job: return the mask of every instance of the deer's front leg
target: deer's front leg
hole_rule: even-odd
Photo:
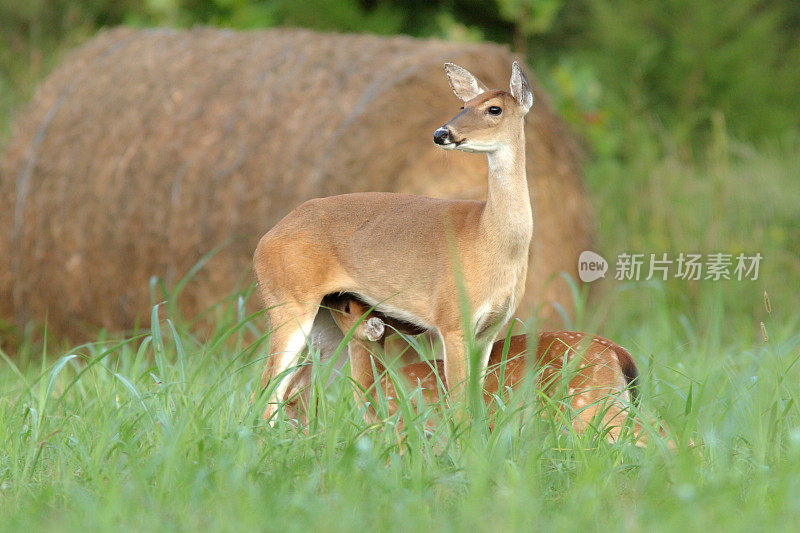
[[[483,399],[482,393],[489,356],[493,345],[492,336],[486,336],[477,340],[476,350],[480,353],[475,369],[471,368],[470,361],[470,353],[463,334],[459,333],[442,334],[445,350],[444,360],[446,385],[448,389],[451,405],[460,404],[457,410],[457,416],[461,416],[465,413],[467,394],[470,384],[471,372],[475,372],[478,390],[482,392],[478,396]]]
[[[463,405],[466,398],[467,383],[469,366],[468,359],[468,353],[466,348],[464,336],[461,331],[442,333],[442,339],[444,347],[444,358],[445,380],[448,391],[451,404],[460,403]]]

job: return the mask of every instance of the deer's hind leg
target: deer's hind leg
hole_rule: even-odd
[[[309,344],[309,338],[322,301],[326,295],[340,290],[342,277],[333,263],[320,254],[316,243],[295,238],[288,247],[284,237],[270,232],[261,239],[254,255],[254,267],[262,299],[265,305],[271,330],[268,357],[261,379],[261,387],[275,386],[264,414],[264,419],[272,419],[280,402],[284,401],[291,381],[291,368],[296,365],[301,354]]]
[[[314,320],[319,309],[318,303],[312,304],[302,304],[295,301],[291,301],[269,308],[268,314],[271,330],[268,356],[261,380],[261,389],[267,388],[273,380],[280,379],[269,399],[269,402],[263,416],[265,420],[271,420],[277,409],[279,403],[284,401],[294,372],[288,370],[297,365],[300,355],[306,349]]]

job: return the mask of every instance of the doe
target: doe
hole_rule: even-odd
[[[387,316],[398,318],[423,330],[437,332],[444,345],[444,376],[452,395],[463,395],[466,387],[461,386],[468,377],[467,336],[473,336],[482,354],[477,372],[483,375],[493,342],[503,324],[509,320],[524,292],[533,224],[525,161],[524,117],[534,103],[531,88],[517,61],[513,63],[509,92],[489,89],[466,69],[447,62],[444,69],[454,94],[464,103],[459,113],[434,132],[434,142],[444,149],[486,153],[488,160],[488,192],[486,201],[448,200],[393,193],[356,193],[309,200],[294,209],[261,238],[254,255],[254,268],[272,331],[269,343],[269,354],[260,385],[265,389],[272,380],[281,377],[263,416],[269,420],[288,391],[290,371],[314,334],[315,321],[323,298],[330,294],[350,293]],[[461,317],[464,295],[469,308],[469,317]],[[391,124],[376,134],[391,135]]]

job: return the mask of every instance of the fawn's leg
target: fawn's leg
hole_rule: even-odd
[[[355,400],[359,406],[368,402],[375,402],[375,371],[381,376],[385,369],[381,363],[373,359],[373,350],[381,348],[378,342],[351,340],[348,346],[351,368],[351,376],[358,386],[354,391]],[[366,414],[367,422],[375,422],[377,417],[373,403]],[[375,366],[373,369],[373,361]]]

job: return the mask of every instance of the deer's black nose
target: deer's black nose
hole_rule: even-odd
[[[433,138],[434,142],[439,145],[443,145],[449,142],[450,132],[447,128],[443,127],[435,130]]]

